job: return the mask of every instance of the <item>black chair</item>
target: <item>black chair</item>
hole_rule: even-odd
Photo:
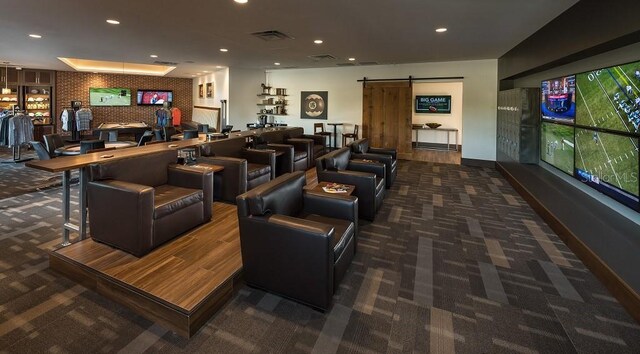
[[[103,140],[85,140],[80,142],[80,154],[85,154],[90,150],[100,149],[105,148],[105,141]]]
[[[142,146],[146,145],[146,143],[151,141],[153,139],[154,135],[154,134],[152,131],[148,130],[144,132],[144,133],[140,139],[137,146]]]
[[[153,130],[155,137],[155,138],[158,142],[159,141],[165,142],[164,137],[163,130],[159,129],[155,129]]]
[[[208,133],[209,131],[209,125],[207,124],[198,124],[197,127],[197,132]]]
[[[356,186],[353,194],[359,198],[359,217],[373,221],[377,212],[381,206],[385,195],[385,164],[373,161],[369,162],[351,160],[351,152],[348,147],[344,147],[329,153],[321,157],[316,160],[316,169],[318,182],[330,182],[341,183]]]
[[[369,142],[367,138],[363,138],[352,142],[350,146],[352,154],[351,159],[365,159],[377,161],[385,164],[386,170],[386,188],[391,188],[392,185],[397,175],[397,153],[396,149],[369,147]]]
[[[172,126],[168,126],[170,127],[163,127],[163,130],[164,140],[167,142],[171,141],[171,137],[176,134],[176,128]]]
[[[329,309],[334,292],[336,291],[356,252],[358,224],[358,199],[351,196],[339,196],[302,189],[306,183],[305,172],[296,172],[281,176],[237,197],[237,208],[244,279],[248,285],[290,298],[324,311]]]
[[[187,130],[183,131],[183,140],[198,138],[199,132],[198,130]]]
[[[221,133],[225,134],[229,134],[232,130],[233,129],[233,125],[228,125],[224,127],[221,131]]]
[[[100,131],[99,136],[99,140],[110,141],[108,142],[114,141],[118,141],[118,132],[117,130],[114,130],[110,131]]]
[[[48,160],[52,158],[52,157],[42,143],[38,141],[31,141],[30,143],[36,152],[39,159],[42,160]]]
[[[59,155],[55,153],[56,149],[64,147],[64,142],[62,138],[59,134],[45,134],[43,136],[45,147],[51,157],[55,157]]]

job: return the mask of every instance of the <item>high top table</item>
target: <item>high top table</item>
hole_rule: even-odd
[[[332,125],[334,129],[333,135],[334,137],[333,149],[337,149],[337,126],[341,126],[345,124],[343,123],[327,123],[327,125]]]

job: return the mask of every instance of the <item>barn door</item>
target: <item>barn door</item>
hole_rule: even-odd
[[[382,82],[366,83],[363,89],[363,137],[370,139],[370,146],[390,148],[397,148],[399,154],[410,154],[412,150],[411,142],[412,106],[412,88],[408,80],[398,82]]]

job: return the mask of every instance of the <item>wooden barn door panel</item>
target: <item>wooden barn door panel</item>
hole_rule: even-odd
[[[397,148],[399,153],[411,153],[411,129],[412,89],[407,82],[385,82],[383,83],[368,83],[363,89],[363,137],[370,139],[370,146],[392,148]]]

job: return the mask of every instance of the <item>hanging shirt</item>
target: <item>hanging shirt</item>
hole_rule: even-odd
[[[76,113],[76,120],[77,130],[80,131],[84,131],[92,129],[90,123],[92,119],[92,114],[91,110],[84,108],[79,110]]]
[[[175,107],[173,107],[172,109],[171,107],[172,122],[173,126],[180,126],[181,124],[181,112],[179,108]]]
[[[69,114],[67,109],[63,110],[61,116],[62,126],[62,130],[64,131],[68,131],[70,130],[69,119]]]

